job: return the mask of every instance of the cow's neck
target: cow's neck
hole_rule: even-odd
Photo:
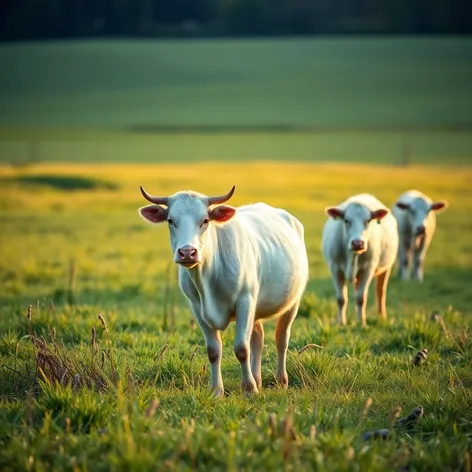
[[[206,287],[208,287],[209,279],[213,279],[217,275],[215,272],[215,267],[221,259],[220,254],[220,248],[218,238],[218,230],[211,224],[207,230],[205,245],[205,254],[202,263],[190,270],[188,272],[198,291],[201,297],[205,296],[204,292]]]

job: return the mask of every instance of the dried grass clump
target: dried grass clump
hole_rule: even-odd
[[[116,383],[116,372],[111,353],[111,342],[105,320],[102,315],[98,315],[100,321],[106,332],[108,350],[101,349],[97,341],[96,327],[92,327],[90,342],[90,356],[85,356],[79,351],[65,348],[64,341],[56,342],[56,328],[49,329],[49,342],[43,335],[39,336],[33,331],[31,322],[32,316],[32,306],[29,305],[27,317],[34,356],[36,371],[36,378],[52,384],[66,385],[71,384],[73,389],[87,388],[102,392],[107,390],[109,386]],[[111,377],[105,372],[107,359],[109,360]],[[99,366],[98,359],[102,359]]]

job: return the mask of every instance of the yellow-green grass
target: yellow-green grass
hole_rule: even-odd
[[[64,128],[22,128],[0,127],[0,163],[23,164],[30,162],[123,163],[169,163],[210,161],[223,163],[234,161],[292,161],[317,162],[321,161],[379,163],[393,164],[403,163],[406,158],[416,164],[455,164],[470,165],[472,161],[472,133],[464,131],[426,129],[421,131],[413,128],[385,130],[344,128],[338,130],[298,131],[248,131],[174,132],[142,133]]]
[[[472,319],[470,281],[472,274],[472,169],[464,166],[407,166],[354,164],[249,162],[245,163],[152,164],[41,164],[19,168],[0,168],[0,354],[3,367],[0,373],[0,469],[5,470],[158,470],[338,470],[466,470],[472,442],[472,345],[468,328]],[[187,188],[210,194],[226,192],[234,183],[237,188],[231,203],[238,205],[259,201],[286,208],[304,222],[311,277],[298,318],[293,325],[288,363],[289,387],[285,392],[274,386],[275,352],[273,322],[267,323],[263,365],[263,393],[247,400],[240,392],[240,368],[232,352],[233,325],[224,334],[223,378],[228,396],[215,402],[207,392],[209,377],[203,337],[191,321],[191,313],[172,276],[167,296],[165,275],[171,256],[166,226],[153,228],[140,219],[136,210],[145,203],[139,191],[139,184],[155,194],[167,194]],[[387,323],[379,322],[370,296],[367,330],[357,325],[351,300],[347,328],[334,325],[336,309],[332,286],[319,248],[325,208],[357,192],[371,192],[390,206],[404,189],[418,188],[436,198],[448,199],[451,208],[438,217],[438,228],[427,258],[424,284],[402,283],[394,276],[389,286]],[[32,327],[39,336],[54,326],[67,351],[90,363],[90,329],[95,325],[100,349],[108,346],[96,313],[102,313],[107,322],[120,383],[104,392],[51,384],[41,377],[38,385],[33,384],[34,366],[26,314],[28,305],[33,304]],[[365,429],[388,427],[392,410],[399,405],[405,414],[418,405],[424,406],[424,418],[411,431],[399,430],[387,441],[365,445],[360,438]],[[272,412],[283,418],[287,409],[292,412],[296,441],[270,436],[268,414]],[[414,369],[410,361],[420,347],[430,350],[426,364]],[[69,265],[72,259],[76,272],[73,306],[68,304]],[[434,309],[442,315],[447,332],[429,317]],[[153,397],[161,401],[152,417],[145,413]],[[325,347],[298,354],[296,350],[312,342]],[[363,420],[361,412],[368,397],[374,402]],[[164,302],[174,307],[169,312],[164,320]],[[110,362],[106,362],[102,372],[110,376]],[[310,438],[311,425],[317,428],[316,438]]]

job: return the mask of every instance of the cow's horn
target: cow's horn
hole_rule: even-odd
[[[235,190],[234,184],[230,191],[226,194],[221,196],[213,197],[208,197],[208,203],[209,205],[214,204],[221,204],[229,200],[232,196]]]
[[[144,198],[153,203],[158,204],[167,205],[167,197],[158,197],[148,194],[142,186],[140,186],[140,188],[141,192],[144,197]]]

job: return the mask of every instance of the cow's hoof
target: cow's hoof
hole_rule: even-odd
[[[224,397],[224,390],[223,386],[220,386],[213,389],[213,397],[215,398],[219,398]]]
[[[262,385],[262,382],[260,377],[258,376],[254,376],[254,377],[256,384],[257,388],[260,389],[261,389]]]
[[[283,389],[287,389],[288,387],[288,376],[285,374],[277,378],[277,383],[279,387]]]
[[[242,390],[246,396],[248,396],[259,393],[259,391],[255,382],[242,382]]]

